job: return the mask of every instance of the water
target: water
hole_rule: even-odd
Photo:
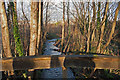
[[[46,78],[49,79],[51,78],[54,79],[52,78],[57,79],[61,79],[62,77],[62,68],[60,67],[58,68],[56,68],[44,69],[41,75],[42,78]],[[46,46],[45,51],[43,55],[61,55],[61,52],[55,51],[52,49],[59,49],[59,48],[53,45],[57,39],[54,39],[46,41]],[[71,78],[74,79],[74,76],[71,70],[69,69],[71,68],[67,68],[67,78]]]

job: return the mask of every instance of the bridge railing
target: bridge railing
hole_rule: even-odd
[[[65,55],[67,56],[63,55],[42,55],[40,56],[27,56],[23,57],[9,58],[4,58],[0,60],[0,66],[3,68],[0,68],[0,71],[6,71],[11,70],[9,71],[16,70],[21,70],[36,69],[46,69],[50,68],[65,67],[65,68],[70,67],[76,68],[80,67],[82,68],[84,67],[89,68],[104,69],[120,69],[120,57],[115,56],[111,56],[97,55]]]

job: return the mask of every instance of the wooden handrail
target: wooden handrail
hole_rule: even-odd
[[[84,67],[89,68],[104,69],[120,69],[120,57],[115,56],[111,56],[97,55],[66,55],[68,56],[62,55],[42,55],[40,56],[28,56],[24,57],[10,58],[4,58],[0,60],[1,65],[0,63],[1,68],[0,71],[15,70],[20,70],[35,69],[46,69],[50,68],[63,67],[72,67],[77,68]]]

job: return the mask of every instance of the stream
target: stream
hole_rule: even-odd
[[[53,79],[58,79],[62,78],[62,69],[60,66],[59,68],[55,68],[45,69],[44,68],[41,74],[41,78],[46,79],[52,78]],[[45,50],[43,55],[61,55],[61,52],[55,51],[52,49],[59,49],[59,48],[53,45],[57,39],[53,39],[51,40],[47,40],[45,44],[46,46]],[[70,78],[75,79],[75,78],[72,71],[71,72],[70,68],[67,68],[67,78]]]

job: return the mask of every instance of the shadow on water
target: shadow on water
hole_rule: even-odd
[[[54,68],[61,66],[60,63],[60,62],[57,55],[55,55],[51,57],[51,61],[50,66]]]

